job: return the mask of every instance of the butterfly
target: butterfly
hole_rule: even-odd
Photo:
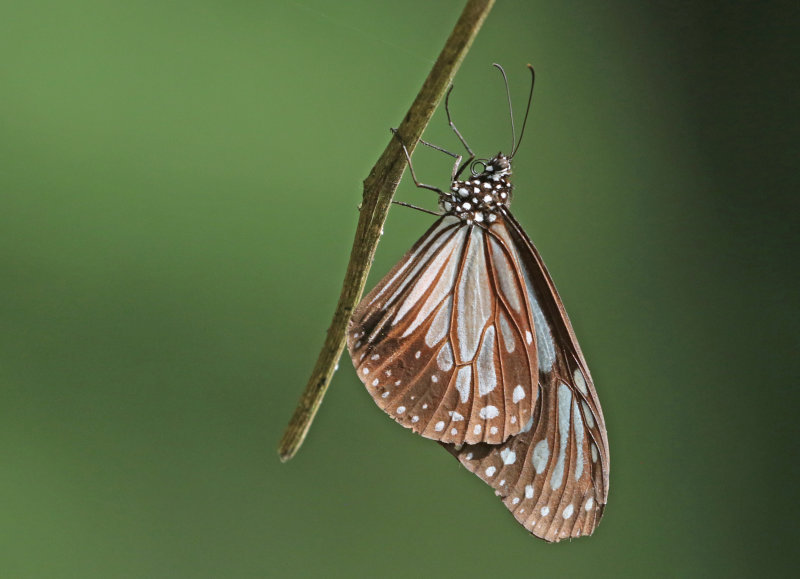
[[[356,371],[379,407],[403,426],[424,437],[438,441],[468,469],[490,485],[519,522],[534,535],[550,542],[591,534],[602,517],[608,494],[609,456],[605,424],[594,383],[557,290],[536,248],[509,209],[512,196],[511,162],[519,146],[512,124],[512,152],[477,160],[450,117],[448,92],[446,103],[448,122],[469,153],[468,159],[423,142],[456,158],[449,192],[418,182],[406,149],[410,171],[417,186],[437,192],[442,215],[353,311],[346,340]],[[528,118],[535,76],[531,66],[531,89],[520,141]],[[471,177],[460,178],[469,165]]]

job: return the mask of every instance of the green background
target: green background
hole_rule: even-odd
[[[574,322],[604,406],[612,455],[610,503],[594,537],[552,546],[528,536],[485,485],[434,444],[409,434],[377,409],[344,358],[308,439],[295,460],[281,465],[274,450],[313,365],[336,302],[356,223],[361,183],[410,104],[462,8],[462,2],[185,1],[163,2],[44,1],[0,4],[0,577],[281,577],[774,576],[788,566],[797,542],[797,382],[796,233],[798,144],[795,3],[663,2],[498,2],[456,79],[451,108],[460,128],[482,157],[508,148],[510,134],[502,85],[492,61],[506,65],[520,112],[528,87],[527,61],[538,73],[532,118],[515,166],[515,213],[542,252]],[[374,284],[430,224],[431,216],[396,207],[388,220],[369,284]],[[436,152],[419,149],[415,159],[422,179],[446,186],[451,163]],[[425,137],[449,148],[458,146],[439,109]],[[433,195],[413,188],[406,174],[397,198],[434,207]]]

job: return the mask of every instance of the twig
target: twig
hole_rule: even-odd
[[[293,457],[303,442],[328,387],[345,344],[345,332],[352,311],[361,297],[394,192],[405,170],[406,160],[398,139],[393,137],[364,182],[364,190],[359,219],[349,262],[339,300],[324,344],[305,390],[299,401],[278,448],[280,459],[285,462]],[[495,0],[469,0],[427,78],[397,132],[412,152],[493,5]]]

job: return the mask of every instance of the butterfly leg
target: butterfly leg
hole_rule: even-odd
[[[417,187],[427,189],[435,192],[441,196],[446,196],[445,192],[439,188],[434,186],[421,183],[416,177],[410,155],[404,142],[403,142],[396,129],[391,129],[392,133],[398,138],[405,154],[413,181]]]
[[[424,208],[407,203],[393,200],[392,203],[395,204],[410,208],[439,217],[443,216],[444,214],[428,210]]]
[[[459,173],[458,169],[461,162],[463,158],[463,156],[446,150],[436,145],[432,144],[420,139],[419,142],[424,145],[444,153],[456,159],[455,161],[452,173],[451,174],[451,181],[455,180],[457,173]]]
[[[453,175],[455,175],[455,172],[460,163],[463,158],[463,156],[452,152],[433,144],[423,140],[420,138],[418,142],[433,149],[441,152],[456,159],[455,166],[453,171]]]
[[[422,139],[419,139],[419,143],[446,154],[454,158],[455,162],[453,170],[451,176],[451,181],[454,180],[459,166],[463,158],[463,156],[452,152],[433,144],[426,141]]]
[[[452,182],[457,179],[468,165],[474,160],[475,155],[457,128],[452,120],[449,108],[449,99],[454,87],[455,86],[451,85],[446,95],[445,102],[445,109],[447,116],[448,122],[451,128],[455,133],[469,154],[469,156],[460,167],[458,166],[460,159],[456,162],[451,179]]]

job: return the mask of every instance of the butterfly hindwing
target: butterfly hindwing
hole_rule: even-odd
[[[535,296],[534,303],[540,304],[541,323],[537,324],[537,336],[541,332],[546,348],[540,348],[540,357],[549,347],[547,336],[552,336],[553,371],[547,372],[547,366],[540,368],[539,381],[541,387],[554,389],[560,379],[571,389],[581,409],[588,437],[591,442],[590,449],[593,460],[596,452],[598,458],[592,462],[598,465],[594,470],[595,485],[600,491],[599,499],[605,504],[608,491],[609,460],[607,435],[604,418],[595,386],[565,308],[552,279],[540,255],[532,242],[513,216],[507,211],[508,231],[516,245],[526,283]]]
[[[608,492],[608,455],[604,421],[591,378],[558,294],[540,256],[512,216],[508,214],[500,227],[490,229],[509,248],[523,278],[528,298],[534,311],[539,363],[539,396],[533,418],[521,433],[498,445],[444,445],[462,464],[492,486],[518,521],[537,537],[550,541],[591,534],[601,518]]]

